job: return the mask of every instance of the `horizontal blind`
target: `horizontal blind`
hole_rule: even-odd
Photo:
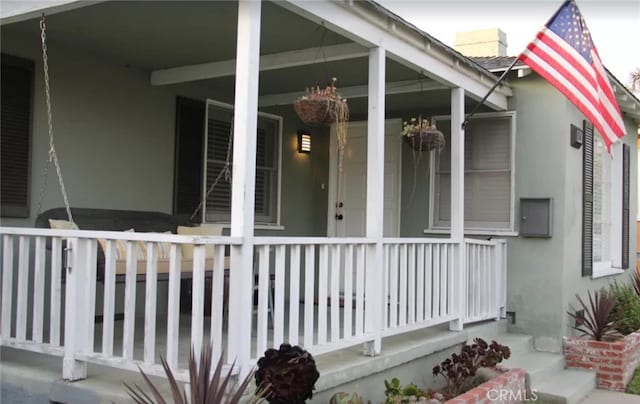
[[[464,209],[466,228],[508,228],[510,224],[511,204],[511,117],[499,117],[476,118],[465,127],[465,176],[464,180],[465,194]],[[436,123],[445,136],[447,146],[437,155],[436,170],[436,205],[435,226],[449,226],[450,221],[451,185],[450,120],[442,120]]]

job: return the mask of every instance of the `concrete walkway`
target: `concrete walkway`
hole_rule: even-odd
[[[617,392],[596,389],[587,395],[579,404],[640,404],[640,395],[635,395]]]

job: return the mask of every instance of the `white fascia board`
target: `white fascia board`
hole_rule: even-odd
[[[413,80],[406,81],[390,82],[386,83],[386,95],[399,94],[427,91],[448,89],[450,87],[434,82],[429,82],[422,84]],[[303,93],[299,91],[295,92],[263,95],[259,97],[259,106],[264,107],[280,105],[291,105]],[[367,85],[360,85],[362,86],[343,87],[339,89],[340,95],[347,99],[368,97],[368,89]]]
[[[19,0],[3,0],[0,10],[0,25],[4,25],[27,20],[41,16],[43,12],[48,15],[101,3],[106,0],[49,0],[41,1]]]
[[[357,43],[347,43],[316,48],[311,48],[264,55],[260,56],[260,70],[265,71],[332,61],[364,57],[368,56],[368,49]],[[235,75],[235,59],[221,61],[169,68],[152,71],[150,80],[152,85],[163,85]]]
[[[385,48],[390,58],[425,74],[450,87],[460,87],[465,89],[465,93],[477,99],[481,99],[495,82],[495,78],[466,66],[453,56],[440,51],[425,38],[394,21],[375,13],[367,12],[356,2],[349,3],[345,6],[341,3],[330,1],[285,0],[277,4],[317,23],[323,23],[336,32],[368,47],[379,46]],[[485,102],[494,109],[507,110],[507,97],[513,94],[507,85],[501,85],[491,94]]]

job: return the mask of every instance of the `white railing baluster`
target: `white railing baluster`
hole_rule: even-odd
[[[432,304],[433,310],[433,318],[441,318],[440,303],[440,287],[441,283],[440,278],[441,264],[440,253],[441,245],[434,245],[433,268],[433,300]]]
[[[407,321],[407,309],[408,285],[407,283],[408,279],[407,272],[407,244],[401,244],[400,247],[400,288],[399,292],[400,296],[399,311],[399,322],[400,326],[406,325]]]
[[[343,337],[347,339],[353,335],[352,326],[353,281],[353,272],[354,248],[351,244],[346,247],[344,265],[344,275],[343,320]]]
[[[447,305],[448,297],[448,283],[449,281],[448,276],[449,256],[449,247],[447,243],[442,245],[440,272],[440,292],[440,314],[444,316],[448,315],[448,309]]]
[[[50,300],[50,333],[49,342],[51,345],[60,346],[61,320],[62,294],[61,272],[62,270],[62,240],[57,237],[52,238],[51,267],[51,277]]]
[[[35,251],[34,268],[33,302],[32,335],[33,342],[39,343],[43,343],[43,318],[44,306],[45,258],[46,241],[44,237],[36,237]]]
[[[434,244],[427,244],[425,250],[425,291],[424,295],[425,313],[425,320],[430,320],[434,317],[432,310],[433,288],[433,259],[432,257]]]
[[[133,360],[134,348],[135,320],[136,281],[137,268],[136,245],[128,240],[126,243],[126,270],[125,285],[123,339],[123,357],[129,360]]]
[[[28,294],[29,274],[30,270],[29,265],[29,259],[30,239],[25,236],[20,236],[19,241],[18,270],[18,283],[16,307],[16,339],[22,341],[26,340],[27,313],[28,305]]]
[[[390,310],[389,321],[389,328],[394,328],[398,326],[398,278],[399,256],[399,246],[396,244],[391,245],[390,256],[390,273],[389,277],[390,297],[389,312]]]
[[[86,271],[86,275],[88,292],[87,312],[88,322],[87,327],[88,327],[86,336],[87,340],[85,346],[88,352],[94,352],[95,320],[95,316],[96,312],[95,308],[96,304],[97,270],[97,244],[96,240],[88,239],[86,241],[86,263],[82,270]]]
[[[167,355],[166,360],[169,366],[173,368],[177,367],[178,361],[179,339],[179,312],[180,294],[181,246],[177,244],[171,244],[170,249],[169,278],[168,292],[167,335]]]
[[[328,265],[329,245],[324,244],[320,246],[319,268],[318,293],[318,344],[321,345],[326,344],[327,340],[327,306],[328,292],[327,294],[328,272],[329,270]]]
[[[158,256],[157,249],[157,244],[149,241],[146,245],[146,266],[145,289],[145,315],[144,338],[144,362],[150,365],[155,363],[156,325],[157,299],[157,260]]]
[[[1,311],[2,315],[0,327],[1,329],[1,334],[3,338],[11,338],[12,312],[12,302],[13,280],[13,271],[14,241],[13,237],[9,235],[5,235],[3,241],[3,270],[2,277],[3,281],[2,288],[2,307]]]
[[[305,284],[304,307],[304,346],[308,349],[314,345],[314,314],[315,274],[315,245],[309,245],[305,247]]]
[[[356,285],[355,306],[356,310],[355,321],[355,334],[356,336],[364,334],[364,300],[365,278],[365,267],[366,245],[358,245],[356,255]]]
[[[330,297],[331,305],[330,309],[331,313],[331,341],[334,342],[339,340],[340,336],[340,319],[339,315],[340,307],[340,276],[342,271],[341,264],[341,255],[342,251],[339,245],[332,245],[331,250],[331,299]]]
[[[299,318],[300,296],[300,256],[301,250],[300,245],[292,245],[290,251],[289,282],[289,343],[292,345],[298,345],[299,333]]]
[[[421,244],[415,247],[417,256],[416,259],[415,270],[417,271],[416,284],[416,303],[417,307],[416,314],[418,323],[425,320],[424,311],[424,297],[425,291],[424,286],[425,272],[424,257],[425,245]]]
[[[415,246],[411,244],[407,246],[408,260],[407,259],[408,266],[408,282],[407,286],[408,290],[408,323],[412,324],[416,323],[416,271]]]
[[[279,347],[284,340],[284,314],[285,292],[285,264],[286,246],[282,245],[275,246],[275,300],[274,305],[271,309],[275,311],[272,316],[273,321],[274,337],[273,347]]]
[[[193,252],[193,270],[191,287],[192,291],[191,329],[191,348],[196,358],[199,358],[202,347],[203,337],[204,309],[205,275],[205,264],[206,256],[205,245],[195,245]]]
[[[263,353],[267,349],[268,329],[268,298],[270,285],[269,278],[269,246],[259,246],[258,271],[258,293],[257,316],[257,352]]]
[[[103,322],[102,351],[105,356],[109,357],[113,355],[114,344],[113,343],[114,337],[115,305],[115,290],[116,254],[115,240],[106,240],[105,262],[104,265],[105,270],[104,275],[104,287]]]
[[[214,257],[211,292],[212,296],[211,307],[211,326],[210,335],[213,354],[213,363],[217,363],[221,356],[222,352],[222,339],[225,297],[224,293],[225,271],[225,245],[216,245],[214,248]]]

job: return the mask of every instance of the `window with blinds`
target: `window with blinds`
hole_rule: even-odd
[[[464,207],[465,229],[474,230],[496,230],[507,231],[513,228],[513,198],[512,194],[513,168],[513,143],[515,127],[515,113],[505,113],[503,114],[479,114],[466,125],[464,150],[465,158],[465,174],[464,178],[465,196]],[[435,153],[435,170],[431,187],[432,197],[432,229],[450,227],[451,179],[451,138],[450,129],[451,123],[449,119],[438,119],[436,123],[445,136],[447,146],[439,153]]]
[[[217,180],[215,187],[206,200],[206,221],[230,221],[231,201],[231,188],[232,180],[222,173],[229,154],[230,172],[233,166],[232,135],[232,124],[233,112],[227,106],[209,101],[207,107],[205,174],[206,180],[202,183],[205,187],[204,195]],[[258,118],[256,160],[255,193],[255,223],[274,224],[278,222],[278,196],[279,170],[280,118],[260,113]]]
[[[8,55],[1,54],[1,125],[0,148],[0,214],[4,217],[29,217],[29,202],[32,114],[33,84],[34,65],[32,61]]]

